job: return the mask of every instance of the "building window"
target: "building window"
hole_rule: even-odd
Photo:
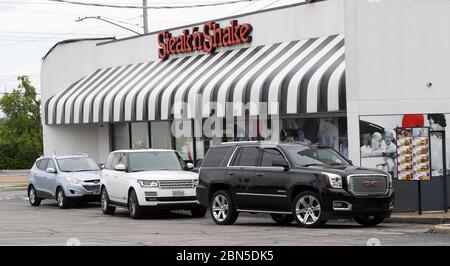
[[[131,148],[130,147],[130,135],[129,124],[127,123],[122,123],[118,124],[114,124],[113,127],[114,144],[113,147],[114,150],[127,149]]]
[[[163,122],[151,122],[151,147],[157,149],[171,149],[172,147],[172,143],[171,139],[172,135],[171,133],[170,124],[167,120]]]
[[[181,120],[173,121],[172,128],[175,139],[175,148],[180,154],[184,160],[193,161],[194,159],[194,145],[193,141],[192,120],[187,120],[183,121]]]
[[[145,149],[149,148],[149,132],[148,123],[144,122],[140,123],[132,123],[131,126],[131,136],[132,146],[131,144],[132,149]]]

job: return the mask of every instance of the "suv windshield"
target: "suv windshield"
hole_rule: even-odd
[[[324,148],[318,147],[297,146],[293,147],[287,147],[286,149],[295,166],[304,167],[318,165],[328,165],[332,166],[343,165],[348,166],[349,162],[337,152],[331,148],[325,147]]]
[[[186,163],[181,159],[177,153],[168,151],[170,152],[137,152],[128,154],[129,158],[129,166],[128,168],[130,172],[151,171],[167,170],[174,171],[180,171],[186,169]]]
[[[101,170],[99,166],[95,161],[90,158],[86,157],[76,157],[72,158],[68,158],[60,159],[57,160],[59,168],[62,172],[73,172],[92,171],[96,171]]]

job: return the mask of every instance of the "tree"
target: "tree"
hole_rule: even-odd
[[[17,78],[20,83],[17,89],[14,89],[12,93],[4,95],[0,100],[0,107],[4,114],[4,119],[0,124],[0,169],[30,169],[34,162],[43,152],[42,131],[42,127],[40,113],[40,108],[41,102],[38,100],[36,90],[31,84],[30,79],[26,76],[21,76]]]

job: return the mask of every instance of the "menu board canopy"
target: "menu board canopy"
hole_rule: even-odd
[[[397,154],[397,176],[400,181],[431,181],[431,174],[430,131],[430,127],[412,127],[410,128],[396,128]]]

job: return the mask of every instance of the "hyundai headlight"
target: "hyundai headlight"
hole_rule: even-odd
[[[321,173],[326,176],[328,180],[328,184],[333,188],[343,189],[343,180],[341,176],[336,174],[330,173]]]
[[[81,181],[75,178],[69,177],[65,177],[65,181],[70,184],[79,184]]]
[[[142,187],[151,188],[155,188],[159,187],[159,185],[158,181],[150,180],[138,180],[138,182],[141,186]]]

